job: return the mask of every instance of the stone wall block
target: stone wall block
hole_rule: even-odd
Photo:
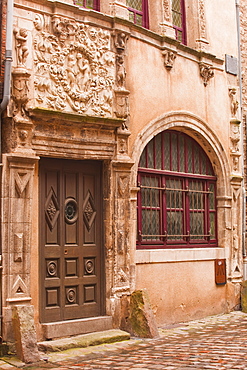
[[[37,346],[37,340],[35,328],[34,323],[34,311],[33,306],[16,305],[18,306],[13,306],[12,311],[12,316],[13,326],[16,344],[16,349],[17,355],[20,359],[26,363],[32,363],[39,362],[40,358]]]

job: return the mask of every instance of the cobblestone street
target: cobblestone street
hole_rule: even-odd
[[[34,366],[24,365],[10,358],[4,358],[0,363],[0,369],[4,370],[25,369],[31,370],[38,369],[52,369],[56,370],[81,369],[88,370],[95,369],[99,370],[108,369],[129,370],[188,369],[247,369],[247,314],[238,311],[228,314],[209,317],[205,319],[182,324],[172,328],[160,328],[160,339],[148,339],[144,340],[132,339],[129,341],[119,343],[97,346],[89,348],[68,350],[65,352],[43,355],[43,362]]]

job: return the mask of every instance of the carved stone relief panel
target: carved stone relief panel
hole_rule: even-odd
[[[21,157],[11,154],[8,158],[8,177],[5,179],[9,182],[9,186],[5,188],[7,192],[5,196],[9,199],[4,217],[8,217],[7,221],[3,221],[7,223],[8,231],[3,236],[4,252],[8,257],[8,272],[6,276],[7,282],[7,289],[4,294],[4,298],[11,303],[15,303],[19,301],[30,300],[30,276],[31,232],[31,226],[32,220],[31,213],[33,186],[33,180],[34,164],[38,158],[25,156]]]
[[[199,37],[197,41],[197,45],[198,49],[202,51],[206,51],[208,43],[207,39],[206,28],[206,24],[205,7],[204,0],[198,0],[198,12],[199,30]]]
[[[69,111],[96,116],[101,116],[105,117],[112,116],[113,94],[113,87],[115,80],[115,56],[110,47],[110,32],[99,27],[95,27],[58,16],[54,16],[50,18],[44,18],[39,15],[35,17],[34,22],[35,34],[33,43],[34,53],[34,73],[35,105],[60,111]]]

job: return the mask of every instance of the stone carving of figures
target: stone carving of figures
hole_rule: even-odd
[[[27,38],[28,34],[26,29],[22,28],[18,31],[17,29],[14,29],[14,33],[16,41],[16,47],[17,65],[19,65],[24,66],[28,55],[29,53],[27,45]]]
[[[73,88],[76,84],[76,77],[77,73],[76,68],[76,59],[74,55],[75,54],[69,54],[68,57],[67,75],[68,80],[70,84],[70,87]]]
[[[87,59],[83,59],[83,58],[81,53],[78,53],[77,56],[78,66],[79,70],[82,74],[83,77],[82,78],[80,82],[80,87],[81,85],[82,90],[87,90],[89,86],[90,78],[90,67],[89,62]]]
[[[126,38],[126,34],[122,32],[118,34],[117,37],[116,44],[115,42],[116,49],[119,49],[124,50],[125,48]]]
[[[230,88],[229,91],[229,95],[231,99],[231,112],[233,117],[235,117],[236,116],[239,105],[239,103],[236,99],[236,88]]]
[[[125,79],[126,75],[126,73],[124,65],[124,60],[123,56],[118,55],[116,60],[117,62],[117,83],[118,87],[123,88],[124,88]]]

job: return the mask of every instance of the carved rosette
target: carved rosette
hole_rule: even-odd
[[[70,111],[82,114],[107,117],[112,116],[113,110],[113,90],[115,78],[115,59],[114,54],[110,49],[110,32],[98,27],[94,27],[57,16],[51,17],[51,24],[45,24],[44,18],[40,16],[34,19],[35,35],[33,44],[34,50],[34,78],[35,98],[36,106],[62,111]]]
[[[201,76],[203,80],[204,86],[208,86],[207,85],[210,79],[214,77],[214,71],[212,66],[203,62],[200,62],[199,65],[200,72],[200,76]]]

